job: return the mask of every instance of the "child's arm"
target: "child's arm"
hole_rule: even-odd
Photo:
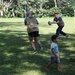
[[[39,23],[37,19],[36,18],[37,26]]]
[[[54,57],[58,58],[57,54],[54,52],[54,48],[52,48],[52,53],[56,56]]]
[[[62,19],[60,16],[56,21],[55,17],[52,23],[51,21],[51,24],[58,24]]]
[[[50,23],[53,24],[58,24],[62,19],[60,16],[56,22],[55,17],[53,22]]]
[[[50,23],[53,24],[58,24],[59,22],[60,21],[55,22],[57,21],[54,21]]]
[[[27,21],[25,17],[24,21],[24,25],[27,25]]]

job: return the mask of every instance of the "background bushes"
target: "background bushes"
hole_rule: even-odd
[[[15,16],[14,17],[18,17],[21,18],[25,17],[26,12],[25,14],[26,10],[24,9],[32,10],[30,11],[34,12],[36,17],[41,17],[39,18],[44,17],[52,17],[55,12],[56,14],[56,12],[63,16],[68,16],[73,17],[74,16],[74,12],[73,7],[72,5],[67,3],[67,0],[63,1],[65,0],[62,0],[62,1],[61,5],[59,2],[57,9],[55,6],[54,8],[54,1],[52,0],[46,0],[48,1],[44,0],[41,2],[41,0],[29,0],[29,1],[25,3],[25,0],[16,0],[16,3],[15,0],[12,0],[11,4],[10,5],[6,11],[5,12],[4,10],[4,15],[0,17],[4,17],[8,18],[6,17],[11,18],[13,17],[12,14],[12,8],[14,11]],[[1,3],[0,7],[0,11],[1,9],[3,12],[3,6]],[[6,6],[8,4],[7,2]]]

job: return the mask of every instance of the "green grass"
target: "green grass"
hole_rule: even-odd
[[[51,66],[51,67],[48,72],[44,69],[48,62],[50,58],[49,51],[50,53],[49,47],[51,43],[51,39],[50,41],[51,36],[55,33],[57,27],[56,25],[50,26],[47,25],[47,21],[50,20],[52,21],[53,18],[48,18],[38,19],[40,23],[39,27],[40,29],[40,36],[39,38],[40,40],[43,44],[45,50],[43,50],[45,51],[35,55],[33,55],[32,52],[33,51],[30,45],[28,40],[28,36],[26,30],[26,28],[23,23],[23,19],[22,18],[20,19],[15,18],[11,19],[4,19],[6,18],[2,19],[1,17],[0,22],[0,75],[75,75],[75,63],[69,62],[70,57],[71,58],[75,58],[75,33],[73,32],[74,28],[74,18],[69,17],[65,17],[63,18],[65,22],[65,26],[63,30],[69,34],[70,35],[68,39],[67,40],[64,36],[60,35],[59,40],[59,44],[58,42],[60,53],[61,65],[61,69],[64,70],[63,72],[58,74],[56,70],[55,65]],[[36,45],[38,51],[39,51],[39,47]]]

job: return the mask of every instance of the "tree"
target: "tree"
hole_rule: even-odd
[[[74,14],[71,12],[74,7],[75,9],[75,1],[73,0],[0,0],[0,10],[2,6],[3,8],[3,4],[6,3],[8,3],[4,5],[7,7],[8,6],[8,12],[9,14],[9,11],[12,16],[11,12],[12,13],[14,14],[12,15],[17,14],[14,16],[19,17],[24,17],[22,15],[24,14],[26,9],[28,9],[36,13],[37,16],[45,16],[43,15],[48,16],[49,16],[50,9],[55,8],[53,7],[58,8],[59,8],[63,11],[64,15],[66,12],[66,15],[70,13],[70,14]],[[9,4],[9,6],[7,5]],[[64,11],[65,9],[65,13]]]
[[[55,7],[57,8],[57,2],[58,1],[54,0]]]
[[[0,4],[3,4],[3,0],[0,0]]]
[[[49,10],[50,8],[54,7],[54,0],[47,0],[47,1],[43,3],[43,9]]]

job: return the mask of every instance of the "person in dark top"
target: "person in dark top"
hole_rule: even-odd
[[[62,30],[64,26],[64,22],[62,18],[57,14],[59,13],[55,13],[54,16],[54,22],[51,22],[51,24],[57,24],[58,26],[57,31],[56,29],[56,34],[58,37],[60,33],[61,34],[67,37],[69,36],[64,32]]]

